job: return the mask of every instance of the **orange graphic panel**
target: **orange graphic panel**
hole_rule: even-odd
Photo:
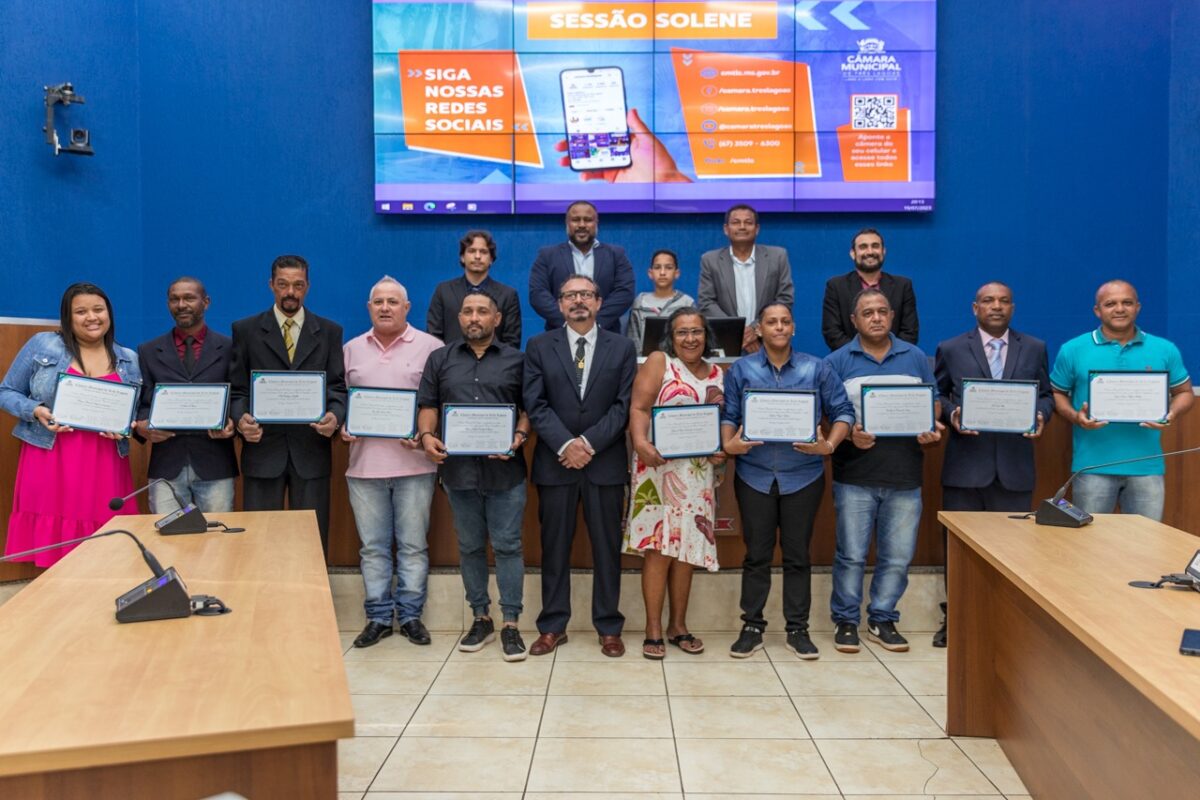
[[[895,128],[855,128],[851,123],[837,127],[837,137],[844,178],[848,182],[910,182],[912,178],[911,157],[910,109],[896,109]]]

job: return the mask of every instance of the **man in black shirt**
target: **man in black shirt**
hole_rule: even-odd
[[[457,319],[463,300],[470,291],[483,291],[495,298],[501,314],[499,328],[495,335],[499,341],[520,350],[522,335],[521,305],[517,290],[490,278],[490,269],[497,257],[497,246],[491,234],[485,230],[468,230],[459,242],[460,262],[464,270],[463,275],[438,284],[434,291],[427,314],[426,332],[441,339],[448,344],[461,341],[464,335]]]
[[[518,350],[495,340],[495,330],[503,321],[494,297],[478,291],[467,294],[457,315],[463,340],[435,350],[426,362],[418,393],[418,436],[427,456],[439,466],[439,477],[452,508],[459,545],[461,573],[467,599],[476,618],[458,649],[475,653],[495,638],[495,626],[489,614],[487,543],[490,538],[494,555],[503,621],[501,636],[504,661],[520,661],[526,657],[526,649],[516,626],[522,609],[524,567],[522,549],[522,523],[526,499],[525,462],[521,455],[450,456],[437,433],[443,404],[513,404],[518,414],[510,452],[517,453],[528,437],[530,427],[522,402],[524,355]]]

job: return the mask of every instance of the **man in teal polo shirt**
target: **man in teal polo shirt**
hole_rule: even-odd
[[[1094,312],[1101,322],[1100,328],[1067,341],[1060,349],[1050,376],[1057,413],[1074,424],[1072,471],[1107,462],[1161,454],[1161,431],[1189,410],[1193,403],[1192,385],[1178,349],[1171,341],[1145,333],[1135,324],[1140,308],[1136,289],[1124,280],[1114,280],[1101,285],[1096,294]],[[1111,513],[1119,502],[1122,511],[1161,520],[1164,502],[1163,459],[1152,459],[1102,468],[1079,475],[1073,483],[1074,503],[1091,513]],[[1166,371],[1170,388],[1169,410],[1163,422],[1111,423],[1091,419],[1087,403],[1089,371]]]

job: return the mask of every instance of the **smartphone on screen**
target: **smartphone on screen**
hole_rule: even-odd
[[[620,67],[608,67],[567,69],[560,72],[560,81],[566,127],[569,162],[572,169],[578,171],[628,168],[631,164],[630,135],[627,120],[627,110],[623,72]]]

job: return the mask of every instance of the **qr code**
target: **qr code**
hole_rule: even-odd
[[[852,118],[852,128],[858,130],[866,129],[893,130],[897,127],[898,94],[856,94],[851,96]]]

